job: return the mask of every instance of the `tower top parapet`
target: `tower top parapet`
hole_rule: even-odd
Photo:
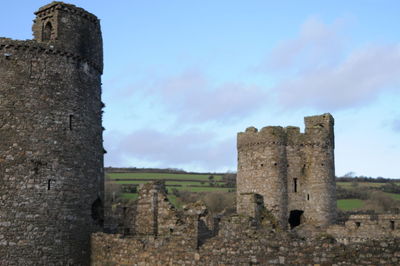
[[[32,29],[35,42],[48,44],[68,53],[74,54],[81,58],[84,58],[97,68],[101,73],[103,69],[103,56],[102,39],[99,19],[94,15],[79,7],[61,2],[54,2],[42,7],[35,13],[36,17]]]

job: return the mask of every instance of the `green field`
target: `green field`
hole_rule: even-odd
[[[356,184],[355,186],[363,187],[378,188],[384,185],[385,183],[366,182],[365,182],[336,182],[336,185],[345,188],[350,188]]]
[[[394,199],[396,200],[400,200],[400,194],[390,193],[385,193],[390,196]]]
[[[161,173],[107,173],[106,176],[107,177],[111,179],[166,179],[170,179],[197,180],[206,182],[209,181],[209,174],[183,174]],[[222,179],[222,175],[213,175],[213,180],[217,181],[221,181]]]
[[[213,175],[213,177],[210,181],[210,174],[194,174],[150,173],[106,173],[107,178],[106,183],[124,185],[137,185],[149,182],[152,180],[165,180],[165,184],[169,195],[168,197],[172,203],[176,205],[176,197],[172,194],[173,190],[196,192],[234,192],[236,188],[225,187],[226,183],[222,181],[222,175]],[[121,197],[127,199],[137,199],[137,193],[122,193]],[[139,180],[128,180],[130,179],[141,179]]]
[[[347,211],[359,209],[363,207],[364,203],[362,200],[356,199],[340,199],[342,200],[337,200],[337,206],[340,210]]]
[[[132,173],[107,173],[106,175],[108,180],[106,182],[123,185],[127,185],[131,184],[136,185],[149,182],[151,180],[165,180],[165,184],[168,192],[168,199],[177,207],[177,200],[172,191],[175,189],[179,191],[202,192],[217,192],[221,191],[226,192],[234,192],[235,188],[224,187],[225,183],[222,178],[222,175],[213,175],[213,180],[209,180],[210,174],[196,174],[164,173]],[[370,189],[374,190],[386,184],[385,183],[363,182],[337,182],[336,185],[346,189],[350,189],[358,187],[360,189]],[[337,201],[337,208],[343,211],[352,211],[360,209],[364,206],[364,201],[359,199],[341,199]],[[138,195],[135,193],[122,193],[122,198],[129,199],[136,199]],[[400,200],[400,194],[385,193],[394,199]],[[142,179],[140,180],[128,180],[130,179]],[[122,179],[117,181],[116,179]]]
[[[166,181],[165,184],[167,186],[174,185],[189,186],[193,185],[198,186],[208,186],[210,182],[208,180],[203,182],[203,185],[201,182],[197,182],[189,181],[181,180],[183,181]],[[121,184],[139,184],[147,182],[145,181],[113,181],[114,183]],[[218,185],[222,185],[226,183],[222,182],[212,182],[212,183]],[[151,180],[150,178],[149,180]],[[162,180],[161,178],[160,180]]]

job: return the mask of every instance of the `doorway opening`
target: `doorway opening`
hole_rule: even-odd
[[[302,220],[302,216],[304,212],[305,211],[299,210],[294,210],[290,211],[289,219],[288,221],[290,225],[290,229],[292,229],[297,226],[301,224]]]

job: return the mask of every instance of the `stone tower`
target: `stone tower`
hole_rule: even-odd
[[[0,265],[88,265],[90,256],[90,234],[102,226],[103,168],[102,123],[101,76],[103,67],[102,50],[102,40],[99,21],[95,16],[80,8],[59,2],[54,2],[39,9],[36,13],[33,28],[34,40],[23,41],[0,38]]]
[[[248,214],[249,210],[254,209],[250,194],[257,194],[262,195],[265,207],[271,211],[284,228],[288,226],[293,227],[303,223],[313,224],[319,226],[325,226],[334,222],[336,218],[336,200],[334,162],[334,119],[329,113],[318,116],[305,117],[305,133],[300,133],[300,129],[296,127],[265,127],[259,131],[253,127],[247,128],[245,132],[238,133],[237,145],[238,149],[238,161],[237,190],[238,202],[237,209],[238,213]]]

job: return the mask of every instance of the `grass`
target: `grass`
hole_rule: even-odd
[[[188,186],[193,185],[204,186],[208,186],[210,182],[208,182],[204,181],[204,184],[201,184],[201,182],[183,181],[185,180],[181,181],[167,181],[165,182],[166,186],[173,185],[177,185]],[[147,181],[107,181],[119,184],[139,184],[149,182]],[[226,184],[223,182],[215,182],[215,184],[220,185]]]
[[[396,200],[400,200],[400,194],[390,193],[384,193],[390,196],[391,197]]]
[[[180,190],[184,190],[194,192],[214,192],[219,191],[228,192],[232,190],[236,190],[234,188],[230,188],[214,187],[176,187],[176,189]]]
[[[337,201],[337,206],[340,210],[347,211],[359,209],[363,207],[364,203],[362,200],[356,199],[342,199]]]
[[[136,200],[138,197],[138,193],[122,193],[121,196],[122,198],[127,199]],[[167,196],[170,202],[176,207],[180,207],[180,205],[177,200],[177,197],[174,195],[169,195]]]
[[[382,183],[366,182],[355,182],[356,185],[357,183],[356,187],[367,187],[378,188],[384,185],[386,183]],[[336,182],[336,185],[340,186],[344,188],[352,188],[353,184],[353,182]]]
[[[136,193],[122,193],[121,196],[122,198],[127,199],[136,200],[138,198],[138,194]]]
[[[146,179],[183,179],[181,180],[190,179],[195,179],[201,181],[209,181],[209,176],[211,175],[199,174],[181,174],[161,173],[107,173],[107,177],[111,179],[122,179],[126,178],[127,179],[131,178]],[[219,175],[213,175],[215,181],[221,181],[223,176]]]

